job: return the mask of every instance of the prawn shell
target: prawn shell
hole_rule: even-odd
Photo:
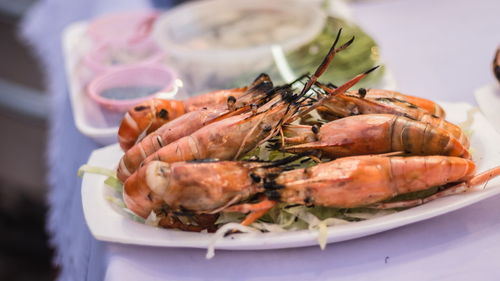
[[[234,160],[243,155],[252,149],[267,138],[273,135],[288,113],[286,103],[272,101],[259,108],[260,112],[255,113],[249,112],[217,121],[209,124],[191,134],[165,146],[146,158],[144,164],[154,160],[166,161],[170,163],[182,161],[211,158],[216,158],[222,160]]]
[[[331,97],[324,103],[322,108],[318,111],[321,117],[326,118],[333,116],[345,117],[345,116],[361,114],[390,114],[402,116],[415,120],[430,124],[435,127],[439,127],[448,131],[467,148],[469,147],[470,143],[469,139],[458,126],[445,120],[420,109],[406,106],[402,106],[396,102],[396,103],[389,102],[383,103],[373,101],[345,95],[339,95],[337,96]],[[343,104],[351,106],[355,105],[356,110],[352,113],[348,115],[343,115],[346,111],[338,106]]]
[[[443,155],[470,158],[470,154],[464,146],[447,131],[424,123],[400,116],[385,114],[369,114],[348,117],[327,123],[320,127],[317,137],[317,141],[286,147],[286,151],[297,153],[315,149],[321,151],[323,156],[330,158],[369,154],[378,154],[398,151],[402,151],[416,155]]]
[[[146,179],[147,173],[152,174],[152,168],[157,168],[153,165],[150,167],[143,167],[133,174],[124,182],[123,191],[123,199],[125,204],[127,208],[140,217],[147,218],[153,210],[162,206],[163,202],[160,196],[153,192],[151,188]],[[148,168],[150,171],[148,172]]]
[[[396,195],[423,190],[453,182],[467,181],[475,174],[475,165],[471,160],[455,157],[437,156],[392,157],[374,156],[357,156],[343,158],[304,169],[295,170],[282,173],[275,182],[285,187],[280,191],[280,201],[295,204],[303,204],[307,202],[314,205],[341,208],[352,208],[365,206],[395,197]]]
[[[202,109],[184,114],[180,117],[165,124],[152,133],[128,150],[120,160],[117,171],[118,178],[123,182],[137,169],[144,159],[163,147],[183,137],[191,134],[204,126],[206,122],[217,117],[226,112],[226,110],[214,108],[212,109]]]
[[[199,213],[210,212],[225,205],[247,199],[258,191],[260,187],[256,185],[250,176],[252,169],[261,164],[242,162],[220,161],[180,162],[170,164],[159,161],[152,161],[142,167],[125,182],[123,197],[127,207],[140,216],[145,217],[154,209],[162,205],[167,206],[170,211],[183,211],[187,210]]]
[[[126,151],[132,147],[136,143],[138,138],[142,135],[146,135],[151,132],[157,129],[167,122],[176,118],[184,114],[185,113],[183,101],[174,100],[156,99],[148,100],[135,106],[126,113],[120,124],[118,132],[118,141],[122,149]]]
[[[217,90],[213,91],[200,95],[194,96],[189,98],[184,101],[184,105],[187,112],[195,111],[204,108],[208,107],[221,106],[225,105],[227,102],[229,97],[231,96],[237,99],[243,95],[247,91],[248,87],[243,87],[241,88],[230,89],[224,90]]]
[[[441,106],[434,102],[430,100],[419,97],[403,94],[399,92],[395,91],[386,90],[380,89],[368,89],[366,93],[365,98],[375,100],[383,98],[387,98],[406,102],[417,107],[426,111],[430,114],[436,115],[441,118],[445,118],[446,114],[444,110]],[[352,91],[353,94],[359,95],[358,91]]]

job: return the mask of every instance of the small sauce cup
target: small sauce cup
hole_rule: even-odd
[[[98,76],[90,82],[87,88],[87,95],[94,101],[109,110],[119,112],[125,112],[134,106],[148,99],[154,98],[161,94],[162,97],[166,96],[173,97],[177,91],[176,82],[177,76],[173,70],[165,66],[159,65],[133,65],[119,68],[105,73]]]

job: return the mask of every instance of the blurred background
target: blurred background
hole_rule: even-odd
[[[46,143],[48,110],[48,97],[44,90],[43,75],[40,66],[30,50],[17,35],[18,28],[23,15],[37,0],[0,0],[0,53],[2,54],[0,66],[0,126],[3,136],[0,142],[0,227],[0,280],[52,280],[56,272],[51,263],[52,252],[48,245],[45,230],[45,216],[46,212],[45,195],[47,191],[47,185],[44,177],[46,169],[44,156]]]

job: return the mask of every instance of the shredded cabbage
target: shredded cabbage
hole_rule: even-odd
[[[218,241],[222,239],[228,232],[233,231],[237,231],[245,233],[260,233],[260,231],[252,227],[250,227],[244,226],[238,223],[227,223],[221,227],[215,232],[210,240],[210,241],[207,248],[206,259],[210,259],[214,257],[215,253],[215,246],[217,242]]]
[[[103,182],[107,185],[113,188],[117,191],[121,193],[122,192],[123,184],[118,179],[116,175],[116,171],[110,169],[89,165],[82,165],[79,169],[77,173],[78,177],[82,177],[84,173],[89,173],[102,175],[107,176],[106,180]]]
[[[89,165],[85,164],[86,165],[82,165],[77,172],[78,176],[82,177],[84,173],[89,173],[98,174],[110,177],[112,177],[116,178],[116,172],[113,170],[105,168],[94,166]]]
[[[473,132],[472,128],[471,130],[472,125],[474,122],[474,115],[478,112],[480,111],[478,107],[473,107],[467,111],[466,118],[467,119],[462,122],[458,123],[459,127],[461,127],[464,132],[468,137],[472,136]]]
[[[158,217],[154,211],[151,211],[149,215],[146,219],[144,223],[147,225],[153,226],[154,227],[158,227],[160,219],[162,218]]]

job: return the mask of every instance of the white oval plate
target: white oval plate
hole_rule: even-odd
[[[92,234],[99,240],[130,244],[154,246],[177,247],[207,248],[213,234],[184,232],[180,231],[157,228],[136,222],[116,211],[104,196],[109,189],[104,183],[105,177],[93,174],[85,174],[82,183],[82,196],[85,218]],[[500,178],[496,178],[472,192],[441,198],[423,205],[396,213],[364,221],[329,227],[328,232],[328,243],[343,241],[369,235],[438,216],[472,204],[500,193]],[[471,138],[472,150],[479,173],[496,166],[500,166],[500,135],[492,127],[482,114],[471,106],[464,103],[448,104],[442,103],[448,114],[447,119],[455,123],[464,122],[469,111],[474,110],[474,121],[471,127],[473,134]],[[277,233],[237,234],[218,240],[215,249],[247,250],[285,248],[317,245],[318,232],[314,231],[303,230]],[[123,153],[116,144],[93,151],[87,164],[101,167],[114,169]]]

